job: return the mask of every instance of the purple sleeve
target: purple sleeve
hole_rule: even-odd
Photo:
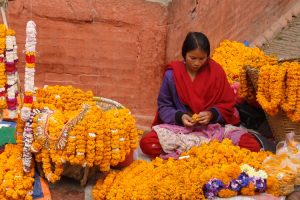
[[[187,109],[183,103],[180,100],[177,94],[177,93],[173,78],[173,71],[171,70],[167,70],[163,79],[163,81],[160,89],[159,94],[157,99],[159,116],[162,121],[167,124],[178,124],[178,122],[176,122],[175,117],[176,113],[180,112],[187,113]]]
[[[223,124],[224,122],[223,118],[220,112],[216,107],[213,107],[209,110],[212,111],[213,115],[213,119],[212,119],[211,123],[216,123]]]

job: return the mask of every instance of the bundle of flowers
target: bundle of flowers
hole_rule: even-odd
[[[272,116],[276,115],[280,108],[287,113],[287,116],[294,122],[300,122],[300,100],[299,92],[300,84],[300,74],[299,76],[300,64],[297,62],[285,62],[279,65],[266,65],[261,68],[259,73],[258,82],[257,99],[259,103],[262,107],[268,114]]]
[[[23,146],[22,135],[18,133],[16,140],[18,144],[7,144],[4,151],[0,155],[0,199],[12,199],[17,200],[21,199],[30,200],[32,199],[32,194],[34,178],[33,177],[34,173],[34,169],[32,169],[27,173],[24,172],[22,166],[22,150]],[[22,132],[23,128],[23,123],[19,120],[21,123],[18,124],[17,131]]]
[[[135,120],[128,109],[112,109],[104,112],[98,107],[93,99],[93,93],[90,91],[86,93],[79,89],[74,88],[70,86],[49,86],[43,89],[38,89],[36,93],[36,100],[33,105],[34,109],[38,111],[33,118],[32,128],[33,134],[33,142],[30,150],[35,153],[37,162],[42,162],[42,167],[46,177],[50,182],[54,182],[60,179],[63,169],[63,163],[68,162],[72,165],[91,166],[99,166],[101,171],[106,171],[110,170],[110,166],[114,166],[125,160],[126,155],[128,155],[132,149],[136,148],[139,134],[142,132],[137,129]]]
[[[181,155],[181,159],[175,160],[171,158],[164,160],[157,158],[151,162],[141,161],[136,161],[124,170],[119,172],[111,172],[104,180],[100,179],[93,188],[93,196],[95,200],[104,199],[201,199],[205,199],[206,192],[205,189],[205,184],[212,183],[212,179],[221,181],[225,184],[231,183],[231,187],[225,187],[217,194],[223,197],[228,197],[236,195],[240,192],[247,195],[252,195],[259,191],[265,191],[277,195],[274,191],[277,191],[276,179],[264,176],[262,179],[253,179],[253,174],[246,172],[242,173],[244,169],[241,165],[246,164],[253,167],[253,171],[257,171],[261,169],[263,160],[272,153],[262,151],[257,153],[246,150],[233,145],[230,140],[226,139],[221,143],[214,141],[208,144],[204,144],[199,147],[194,147],[189,151]],[[245,185],[244,189],[235,187],[236,183]],[[272,185],[267,184],[270,178]],[[247,177],[249,184],[245,184]],[[229,189],[228,188],[236,189],[236,191]]]
[[[227,76],[229,83],[233,83],[238,82],[240,83],[239,96],[251,100],[255,98],[254,94],[254,89],[249,79],[247,79],[245,66],[250,66],[255,68],[259,68],[267,64],[272,65],[278,63],[277,58],[273,56],[267,56],[263,51],[256,47],[251,48],[246,46],[242,43],[234,41],[225,40],[221,42],[219,47],[215,49],[214,53],[212,58],[222,66]]]
[[[265,171],[261,170],[257,171],[252,167],[247,164],[244,164],[240,166],[241,172],[237,179],[232,179],[229,183],[225,183],[221,180],[213,178],[207,183],[203,186],[203,192],[204,190],[205,197],[210,199],[216,197],[230,197],[238,195],[238,194],[250,196],[251,195],[255,195],[255,193],[261,193],[266,191],[266,181],[268,176]]]

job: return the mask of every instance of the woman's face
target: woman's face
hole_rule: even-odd
[[[197,49],[187,52],[185,61],[187,69],[191,71],[192,72],[196,72],[204,65],[208,58],[208,54],[202,50],[198,49]]]

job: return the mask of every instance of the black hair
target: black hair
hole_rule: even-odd
[[[182,48],[182,56],[184,59],[185,60],[187,52],[197,49],[199,49],[207,53],[208,57],[210,54],[210,43],[206,35],[200,32],[189,32],[186,37],[183,43]]]

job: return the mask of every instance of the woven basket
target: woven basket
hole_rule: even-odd
[[[291,121],[287,116],[285,112],[281,110],[279,110],[279,112],[274,116],[269,116],[266,112],[266,117],[274,137],[277,142],[284,140],[287,133],[289,133],[294,130],[295,135],[299,135],[300,137],[300,122],[296,123]],[[259,73],[259,69],[254,68],[249,66],[246,67],[246,72],[250,79],[256,91],[257,91],[257,85]],[[300,62],[300,58],[282,58],[284,59],[279,59],[279,63],[281,62],[296,61]]]
[[[64,165],[64,169],[62,175],[73,179],[79,181],[82,186],[86,185],[87,181],[89,178],[94,176],[97,170],[97,167],[91,167],[93,168],[87,167],[89,166],[84,167],[77,165],[70,165],[69,163],[65,163]],[[101,97],[93,97],[96,102],[97,106],[98,106],[104,111],[106,111],[114,108],[119,109],[123,108],[125,107],[121,104],[113,100],[107,98]],[[38,169],[40,175],[44,177],[44,173],[42,169],[42,163],[37,163],[37,171]]]

